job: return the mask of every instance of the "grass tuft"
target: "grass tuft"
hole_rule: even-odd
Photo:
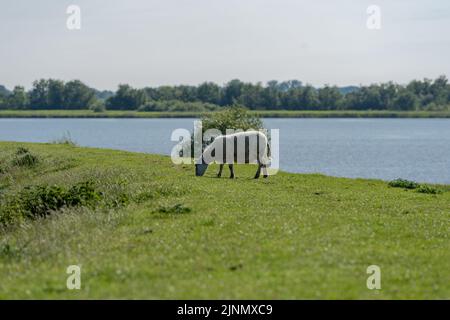
[[[420,184],[416,182],[403,179],[398,179],[391,181],[387,184],[391,187],[395,188],[414,189],[418,192],[420,193],[429,194],[440,194],[444,192],[444,190],[425,184]]]
[[[187,207],[182,204],[179,203],[171,206],[160,206],[157,210],[158,213],[171,214],[184,214],[189,213],[193,210],[191,208]]]
[[[52,144],[56,144],[72,146],[77,146],[77,144],[72,138],[70,132],[65,132],[62,137],[59,138],[52,141],[51,142]]]
[[[28,150],[27,148],[19,147],[16,151],[15,156],[12,162],[14,166],[23,167],[32,167],[38,164],[39,162],[39,158]]]
[[[420,186],[418,183],[404,179],[399,178],[399,179],[394,180],[389,182],[388,185],[391,187],[395,188],[414,189],[418,188]]]

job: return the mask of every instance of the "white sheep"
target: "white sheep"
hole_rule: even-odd
[[[230,178],[235,178],[233,163],[239,163],[258,164],[258,168],[254,179],[260,178],[261,170],[263,170],[264,178],[268,178],[267,166],[269,162],[269,158],[268,154],[269,150],[268,140],[265,134],[259,131],[245,131],[227,135],[221,135],[215,138],[213,142],[205,148],[201,156],[196,162],[196,176],[203,176],[209,164],[214,163],[221,164],[217,176],[221,177],[224,164],[228,164],[230,171]]]

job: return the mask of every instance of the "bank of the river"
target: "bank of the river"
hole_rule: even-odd
[[[0,118],[191,118],[198,117],[206,113],[198,112],[148,112],[126,111],[117,111],[95,112],[88,110],[0,110]],[[350,110],[330,111],[302,111],[280,110],[256,110],[252,112],[266,118],[450,118],[450,111],[357,111]]]
[[[438,186],[442,193],[434,194],[389,187],[386,181],[338,178],[317,175],[280,173],[267,179],[253,180],[254,166],[239,166],[236,173],[239,179],[215,178],[215,168],[210,168],[205,177],[195,177],[192,165],[173,165],[169,157],[53,144],[32,144],[0,142],[0,216],[2,220],[9,213],[10,226],[0,230],[0,298],[220,298],[237,299],[344,298],[365,299],[412,298],[445,299],[450,297],[448,262],[450,258],[448,231],[450,192],[449,186]],[[60,197],[72,203],[89,203],[88,207],[68,207],[55,211],[49,218],[30,219],[31,212],[43,212],[44,204],[36,199],[55,199]],[[81,265],[81,290],[67,290],[66,284],[68,265]],[[368,265],[377,265],[381,268],[382,290],[369,290],[366,285]],[[89,180],[88,189],[79,188]]]

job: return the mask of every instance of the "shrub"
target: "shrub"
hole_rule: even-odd
[[[248,131],[250,129],[259,130],[264,129],[262,121],[258,116],[250,113],[246,108],[239,105],[232,105],[234,106],[223,108],[225,109],[205,115],[201,118],[202,124],[202,137],[207,130],[212,129],[218,129],[222,134],[226,134],[227,129]],[[194,155],[195,144],[197,140],[192,132],[190,144],[191,150],[191,155]],[[202,150],[213,141],[213,139],[209,141],[202,141]],[[186,142],[182,149],[188,147],[188,142]],[[180,151],[180,156],[183,156],[183,150]]]
[[[79,206],[92,205],[96,203],[101,200],[102,196],[100,192],[95,189],[95,183],[91,180],[85,182],[79,183],[71,187],[66,193],[66,202],[68,206]]]
[[[226,129],[235,129],[233,130],[241,129],[245,131],[251,129],[257,130],[264,128],[262,121],[259,117],[250,113],[245,107],[238,105],[234,105],[223,110],[206,115],[202,117],[202,123],[203,131],[210,129],[218,129],[222,134],[226,134]]]
[[[4,164],[0,163],[0,175],[3,174],[5,174],[7,171],[6,166],[5,168]]]
[[[29,149],[28,149],[24,147],[18,147],[15,154],[18,155],[23,155],[29,153],[30,153]]]
[[[27,190],[22,193],[22,198],[26,215],[34,217],[47,215],[52,211],[56,211],[64,207],[81,206],[91,204],[100,199],[100,195],[95,190],[91,182],[86,182],[74,186],[67,190],[58,186],[38,186]]]
[[[25,246],[19,244],[15,242],[7,240],[6,238],[2,240],[4,241],[0,241],[0,258],[2,258],[10,260],[19,258],[23,255]]]
[[[36,186],[26,188],[22,191],[19,197],[19,202],[21,206],[24,216],[33,217],[43,216],[48,215],[51,211],[55,211],[61,208],[66,204],[65,197],[65,191],[62,187],[54,186]]]
[[[439,194],[443,191],[436,188],[426,185],[420,185],[420,186],[417,190],[417,192],[421,193],[430,194]]]
[[[15,223],[19,223],[23,221],[22,208],[19,199],[15,198],[11,200],[4,203],[0,203],[0,225],[7,225]]]
[[[31,167],[36,165],[39,161],[38,157],[32,154],[28,149],[24,148],[18,148],[18,149],[13,160],[13,165],[23,167]]]
[[[38,217],[43,217],[49,215],[51,212],[56,211],[64,207],[87,206],[93,205],[101,199],[101,194],[96,190],[92,181],[89,181],[77,184],[68,189],[60,186],[49,186],[47,185],[27,187],[15,197],[5,206],[4,211],[12,211],[24,217],[29,217],[33,218]],[[14,216],[11,212],[10,212],[9,216]]]
[[[430,194],[439,194],[443,192],[443,191],[434,187],[428,185],[416,183],[416,182],[403,179],[397,179],[389,182],[389,186],[392,187],[410,189],[417,189],[417,192],[421,193]]]
[[[391,181],[387,184],[391,187],[397,188],[414,189],[418,188],[420,186],[418,183],[404,179],[398,179]]]
[[[90,109],[95,113],[101,113],[106,111],[106,108],[104,102],[97,100],[91,105]]]

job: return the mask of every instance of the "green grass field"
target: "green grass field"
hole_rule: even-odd
[[[216,168],[209,168],[205,177],[195,177],[192,165],[173,165],[168,157],[54,144],[29,144],[0,142],[0,221],[6,216],[5,205],[9,199],[15,199],[24,192],[26,186],[57,185],[68,188],[86,180],[93,181],[102,198],[95,207],[66,207],[44,218],[35,218],[14,216],[0,230],[0,298],[46,298],[77,299],[81,298],[250,299],[450,299],[449,240],[450,186],[436,186],[442,193],[432,194],[390,187],[386,182],[375,180],[335,178],[321,175],[280,173],[267,179],[253,180],[255,166],[237,166],[237,179],[215,178]],[[81,265],[82,290],[67,290],[66,285],[66,268],[70,265]],[[381,290],[369,290],[366,286],[368,265],[378,265],[381,269]],[[18,161],[26,152],[18,147],[25,147],[33,157]]]
[[[0,110],[0,118],[189,118],[198,117],[209,112],[148,112],[126,111],[118,111],[94,112],[90,110]],[[450,118],[450,111],[358,111],[352,110],[330,111],[300,111],[278,110],[260,110],[251,112],[262,117],[271,118],[366,118]]]

